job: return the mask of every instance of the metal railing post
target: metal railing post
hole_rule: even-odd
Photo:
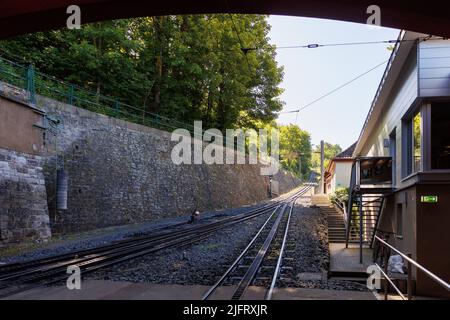
[[[407,271],[408,275],[407,282],[407,294],[408,300],[412,300],[412,265],[410,261],[407,261]],[[405,254],[410,258],[412,257],[411,253]]]
[[[68,99],[69,97],[68,101],[70,105],[74,105],[74,87],[75,86],[71,85],[69,87],[69,94]]]
[[[363,211],[362,206],[363,198],[362,193],[359,198],[359,241],[359,254],[360,262],[362,265],[363,261]]]
[[[36,101],[35,96],[35,75],[34,68],[32,64],[30,64],[27,69],[26,86],[26,90],[27,90],[30,103],[35,104]]]
[[[385,248],[384,253],[384,269],[386,276],[388,273],[388,261],[389,257],[388,254],[388,250],[389,249]],[[387,277],[385,280],[384,287],[384,300],[388,300],[388,296],[389,284]]]

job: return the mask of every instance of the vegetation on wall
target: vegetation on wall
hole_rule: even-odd
[[[229,128],[280,129],[280,159],[282,167],[303,178],[309,174],[312,161],[310,134],[295,125],[276,125],[275,120],[283,105],[279,97],[282,92],[280,85],[283,78],[283,68],[277,65],[275,47],[269,43],[270,26],[263,15],[219,15],[196,15],[149,17],[102,22],[83,25],[80,30],[65,29],[31,34],[0,42],[0,55],[26,66],[31,63],[38,71],[35,78],[38,93],[88,109],[127,120],[164,129],[170,129],[183,123],[192,124],[194,120],[203,120],[203,129],[216,128],[222,131]],[[55,81],[54,78],[87,90],[94,94],[87,94],[77,88],[73,99],[69,95],[72,86]],[[0,66],[12,75],[16,72],[11,66],[2,62]],[[151,119],[155,114],[166,118]],[[3,81],[9,81],[15,78],[10,76]],[[125,104],[136,108],[124,108]]]
[[[348,188],[340,187],[341,188],[337,188],[330,196],[330,200],[333,202],[338,203],[342,203],[346,204],[348,203],[349,195],[349,190]]]
[[[205,127],[224,129],[248,125],[248,118],[268,123],[276,118],[276,113],[283,107],[279,96],[282,91],[279,86],[283,77],[283,71],[275,59],[275,48],[269,44],[268,32],[270,28],[265,15],[236,15],[233,19],[228,15],[191,15],[187,16],[173,16],[151,17],[111,21],[85,25],[79,30],[60,30],[27,35],[0,43],[1,51],[17,56],[35,65],[38,70],[104,95],[117,97],[124,103],[145,108],[149,111],[183,121],[203,120]],[[242,51],[242,47],[256,50]]]

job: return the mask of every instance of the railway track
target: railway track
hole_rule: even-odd
[[[292,196],[283,196],[272,202],[231,217],[222,218],[207,224],[171,231],[153,234],[120,241],[111,244],[89,249],[18,263],[4,265],[0,267],[0,298],[37,287],[63,282],[67,279],[67,266],[79,266],[83,275],[106,267],[166,249],[190,245],[210,236],[215,232],[233,226],[242,222],[262,215],[276,212],[282,204],[293,197],[303,194],[311,188],[311,183],[307,183]]]
[[[308,191],[308,189],[304,189],[292,197],[286,199],[275,209],[245,248],[220,278],[204,295],[202,299],[205,300],[212,298],[219,288],[225,285],[233,284],[235,279],[239,280],[231,297],[232,300],[238,300],[243,298],[248,288],[257,280],[263,280],[266,284],[267,290],[265,295],[265,299],[270,300],[272,296],[283,267],[283,260],[286,247],[290,221],[293,207],[298,198]]]

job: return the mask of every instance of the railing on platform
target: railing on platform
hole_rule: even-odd
[[[375,235],[374,239],[380,243],[384,247],[383,254],[383,269],[377,262],[375,264],[382,274],[386,280],[384,286],[384,299],[388,300],[389,286],[390,284],[403,300],[411,300],[413,295],[412,292],[413,287],[412,274],[412,268],[415,267],[421,271],[435,282],[448,291],[450,291],[450,284],[445,281],[418,263],[411,258],[411,254],[405,254],[400,251],[379,237]],[[392,279],[388,275],[389,249],[395,252],[403,258],[407,263],[407,295],[406,297],[394,283]]]

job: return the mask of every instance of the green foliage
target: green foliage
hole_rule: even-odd
[[[278,126],[280,133],[280,162],[283,168],[292,172],[302,178],[309,174],[311,163],[311,139],[309,133],[301,129],[296,125],[292,125]]]
[[[183,127],[180,122],[192,124],[194,120],[203,120],[203,128],[217,128],[223,131],[229,128],[280,129],[280,158],[282,167],[301,177],[308,176],[312,161],[310,134],[294,125],[278,126],[274,121],[283,104],[279,98],[282,91],[280,87],[283,77],[283,69],[277,65],[275,47],[269,44],[267,16],[259,15],[232,15],[235,25],[228,14],[149,17],[86,24],[79,30],[66,29],[32,34],[0,42],[0,53],[25,65],[32,63],[36,68],[36,93],[62,101],[70,102],[80,107],[135,122],[170,130],[176,127]],[[12,83],[24,80],[2,71],[25,74],[26,69],[10,70],[11,66],[0,61],[1,78]],[[241,49],[241,41],[244,48],[254,48],[245,53]],[[50,75],[66,83],[59,82],[44,75]]]
[[[349,190],[348,188],[340,187],[342,188],[337,188],[334,193],[330,195],[330,200],[333,202],[343,203],[347,203],[349,198]]]
[[[342,148],[337,144],[334,145],[330,143],[326,142],[325,141],[324,148],[324,168],[326,169],[330,161],[338,154],[342,152]],[[313,155],[312,156],[312,167],[314,171],[319,172],[320,172],[320,144],[315,146]]]
[[[84,25],[81,30],[71,30],[65,29],[27,35],[15,39],[0,42],[0,51],[23,61],[34,64],[39,71],[90,90],[96,94],[117,97],[121,102],[161,115],[191,123],[195,120],[203,120],[205,127],[212,127],[221,129],[252,126],[253,121],[269,123],[276,118],[276,112],[283,108],[279,96],[282,91],[279,86],[283,76],[283,69],[277,66],[274,47],[269,44],[267,16],[258,15],[234,15],[234,20],[243,46],[247,48],[263,48],[243,53],[237,33],[228,15],[191,15],[150,17],[103,22]],[[128,116],[133,119],[140,116],[132,113]]]

